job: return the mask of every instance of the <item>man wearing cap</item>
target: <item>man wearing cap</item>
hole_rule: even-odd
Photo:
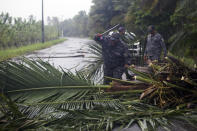
[[[104,76],[120,79],[121,79],[123,73],[128,64],[127,57],[128,55],[124,54],[127,53],[127,52],[124,46],[121,42],[119,38],[121,36],[117,33],[114,33],[110,36],[103,36],[99,34],[96,35],[94,39],[95,41],[99,42],[102,46],[102,53],[104,61]],[[111,81],[104,79],[104,84],[109,84]]]
[[[126,30],[125,28],[121,26],[121,27],[118,28],[118,30],[120,37],[120,41],[124,44],[125,48],[125,51],[128,51],[124,54],[129,55],[125,58],[129,59],[126,61],[128,61],[128,65],[131,65],[132,61],[131,63],[131,59],[132,57],[130,52],[129,54],[129,47],[128,43],[129,43],[128,39],[125,38],[125,34]],[[127,69],[125,70],[126,78],[129,79],[133,79],[131,78],[134,77],[129,74]]]
[[[126,44],[130,42],[126,39],[125,38],[125,33],[126,29],[125,28],[121,26],[121,27],[118,28],[118,30],[120,37],[121,42],[125,44],[124,45],[128,48],[128,44]]]
[[[149,33],[147,37],[147,42],[145,52],[144,54],[145,58],[144,58],[147,62],[149,65],[152,61],[156,60],[159,61],[160,59],[161,53],[163,48],[164,56],[165,57],[167,56],[167,52],[163,37],[158,33],[156,31],[154,26],[152,25],[148,27],[148,33]]]
[[[120,42],[124,45],[125,49],[125,55],[129,55],[128,56],[125,56],[125,58],[127,58],[128,63],[126,64],[130,64],[129,60],[128,60],[131,56],[129,54],[129,48],[128,43],[129,43],[125,38],[125,31],[126,31],[124,27],[120,27],[118,28],[119,38]]]

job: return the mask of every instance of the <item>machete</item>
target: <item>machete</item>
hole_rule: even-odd
[[[105,35],[109,33],[111,31],[119,27],[120,24],[118,24],[113,27],[109,29],[100,35]]]

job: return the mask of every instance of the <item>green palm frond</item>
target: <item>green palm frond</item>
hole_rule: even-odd
[[[50,108],[48,112],[58,110],[75,110],[92,109],[96,107],[114,108],[115,109],[122,108],[118,100],[112,99],[104,96],[99,90],[104,89],[110,88],[110,86],[106,86],[100,85],[96,86],[92,84],[89,79],[80,72],[76,72],[76,75],[70,72],[65,72],[64,70],[60,71],[46,62],[40,60],[36,61],[24,59],[23,63],[18,63],[9,61],[1,64],[0,69],[0,77],[5,79],[0,80],[3,85],[3,90],[10,98],[13,101],[18,105],[19,105],[20,109],[23,113],[28,113],[32,117],[48,111],[45,111]]]
[[[0,127],[2,131],[5,130],[5,131],[10,130],[17,130],[34,129],[35,127],[39,127],[45,124],[45,121],[41,120],[34,120],[26,118],[26,116],[21,112],[20,111],[15,103],[2,94],[0,94],[1,101],[0,108]]]
[[[42,87],[68,85],[90,85],[89,81],[87,81],[83,80],[81,74],[77,74],[76,76],[69,72],[67,73],[62,71],[62,72],[57,69],[48,63],[41,60],[36,61],[24,59],[23,63],[18,63],[10,61],[2,63],[0,63],[0,74],[1,80],[5,80],[0,82],[5,86],[6,86],[6,90],[14,90],[26,88],[33,88],[38,87],[36,88]]]
[[[54,121],[52,121],[49,125],[53,126],[57,123],[61,123],[61,125],[65,125],[58,128],[56,126],[56,129],[62,129],[60,128],[75,130],[93,130],[97,131],[102,130],[119,130],[131,128],[132,130],[133,125],[137,124],[137,126],[139,126],[142,131],[152,130],[156,130],[159,128],[170,130],[175,126],[175,127],[180,125],[174,125],[177,124],[173,121],[175,120],[182,121],[182,122],[187,123],[187,120],[189,120],[188,122],[193,122],[190,124],[196,124],[195,120],[196,116],[188,110],[171,110],[173,109],[165,110],[161,110],[160,108],[143,103],[132,101],[131,100],[130,104],[126,105],[127,108],[124,110],[91,110],[87,111],[83,110],[79,111],[68,111],[68,114],[61,118],[61,119]],[[73,122],[78,124],[73,124]]]
[[[87,73],[88,74],[88,78],[92,79],[93,81],[100,82],[102,80],[103,76],[103,64],[102,49],[101,45],[98,45],[100,44],[93,42],[95,43],[92,43],[88,44],[88,49],[90,56],[89,55],[88,59],[89,60],[83,61],[87,63],[82,71]]]

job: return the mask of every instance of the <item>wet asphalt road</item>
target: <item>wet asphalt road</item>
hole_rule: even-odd
[[[87,48],[87,44],[93,42],[95,42],[94,41],[87,38],[67,38],[67,40],[62,43],[55,45],[49,48],[33,52],[33,53],[26,56],[27,58],[31,58],[35,59],[39,58],[45,61],[49,61],[52,64],[57,67],[61,66],[62,68],[72,70],[70,71],[80,70],[85,64],[83,61],[87,59],[88,59]]]

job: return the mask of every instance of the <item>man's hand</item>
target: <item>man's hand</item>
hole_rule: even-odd
[[[103,35],[99,33],[95,35],[98,37],[101,37]]]
[[[94,36],[94,40],[97,41],[101,38],[99,37],[102,37],[102,34],[99,33]]]
[[[147,61],[147,56],[145,54],[144,59],[144,61]]]
[[[125,64],[124,67],[127,68],[130,66],[127,64]]]

